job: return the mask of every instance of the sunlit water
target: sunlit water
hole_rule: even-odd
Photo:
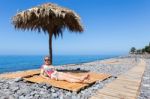
[[[36,57],[36,55],[32,56],[14,56],[16,55],[12,56],[6,56],[2,55],[4,56],[0,56],[0,73],[7,72],[18,71],[22,70],[35,69],[40,68],[43,63],[43,60],[44,56],[37,55]],[[53,57],[53,64],[54,66],[68,64],[76,64],[88,62],[99,60],[101,60],[109,58],[116,57],[115,55],[79,55],[81,56],[77,55],[56,55],[54,56]]]

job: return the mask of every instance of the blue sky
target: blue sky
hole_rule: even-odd
[[[25,54],[23,55],[36,54],[48,54],[48,36],[43,33],[38,33],[34,31],[27,31],[15,30],[11,22],[11,17],[15,15],[18,10],[25,10],[32,7],[48,2],[52,2],[65,7],[69,8],[73,10],[80,15],[82,23],[83,23],[85,31],[81,34],[72,33],[68,31],[63,31],[64,34],[63,38],[60,37],[56,39],[53,39],[53,53],[59,55],[81,55],[85,55],[116,54],[124,54],[128,53],[129,49],[133,46],[137,48],[141,48],[150,42],[150,0],[86,0],[88,1],[82,0],[28,0],[30,1],[24,0],[12,0],[14,1],[7,0],[3,0],[0,4],[0,55],[18,55]]]

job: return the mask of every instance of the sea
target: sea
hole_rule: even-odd
[[[44,55],[1,55],[0,58],[0,73],[9,72],[19,71],[32,69],[36,69],[40,68],[43,63],[43,61]],[[100,60],[108,59],[110,58],[117,57],[117,55],[54,55],[53,58],[53,65],[56,66],[68,64],[79,64],[89,62]]]

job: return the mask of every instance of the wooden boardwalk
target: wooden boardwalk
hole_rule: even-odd
[[[106,85],[103,89],[99,89],[96,93],[96,94],[89,98],[92,99],[137,99],[137,98],[139,94],[139,90],[141,83],[142,78],[144,73],[146,64],[144,60],[141,59],[139,64],[131,69],[125,73],[119,76],[118,77],[117,79]]]

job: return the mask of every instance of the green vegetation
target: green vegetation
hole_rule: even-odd
[[[134,47],[133,46],[130,50],[130,54],[150,54],[150,42],[149,45],[148,45],[141,49],[137,49]]]

